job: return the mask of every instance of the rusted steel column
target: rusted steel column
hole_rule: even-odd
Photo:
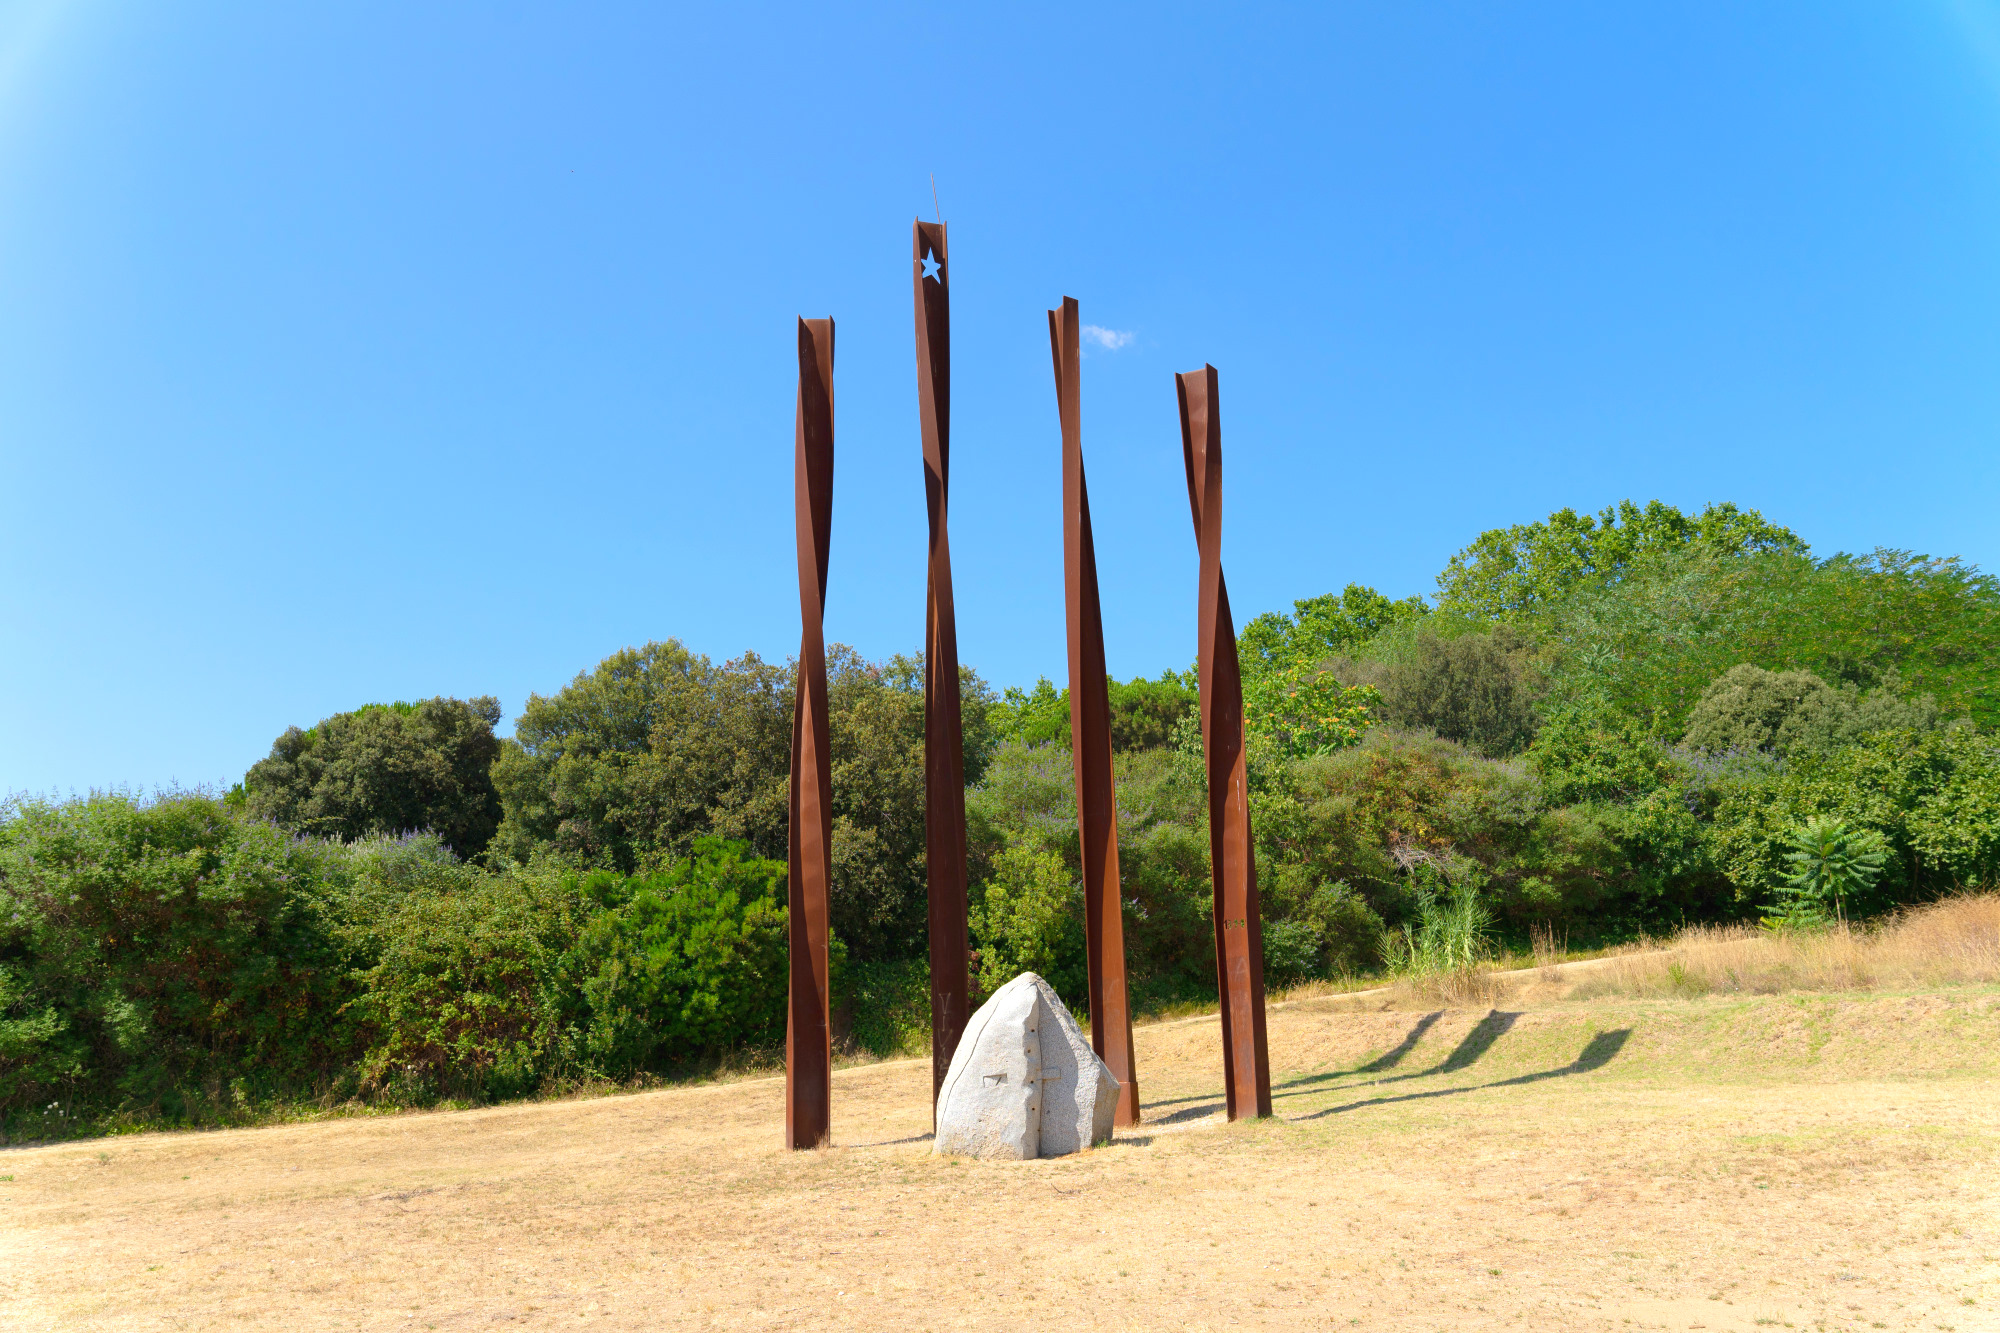
[[[828,905],[831,829],[831,777],[823,614],[829,556],[833,474],[833,397],[834,321],[799,319],[799,376],[795,438],[795,512],[802,633],[797,669],[789,809],[788,921],[790,972],[787,1037],[785,1123],[788,1148],[813,1148],[827,1141],[830,1129],[830,1004],[828,958]]]
[[[967,925],[965,808],[960,680],[947,526],[950,404],[949,277],[945,225],[913,223],[913,273],[919,408],[929,525],[925,659],[925,780],[934,1121],[937,1096],[971,1009]]]
[[[1120,1126],[1139,1123],[1140,1110],[1127,994],[1108,689],[1092,531],[1080,440],[1080,386],[1078,302],[1066,297],[1060,310],[1048,311],[1062,442],[1066,603],[1073,760],[1085,903],[1090,1017],[1093,1047],[1121,1085],[1114,1121]]]
[[[1221,561],[1222,487],[1218,379],[1213,365],[1177,376],[1186,478],[1199,555],[1199,695],[1209,800],[1216,950],[1225,1068],[1228,1119],[1272,1115],[1265,1018],[1261,924],[1247,797],[1242,691],[1236,641]]]

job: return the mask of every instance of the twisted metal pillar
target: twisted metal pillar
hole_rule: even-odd
[[[1213,365],[1177,376],[1186,479],[1199,554],[1199,695],[1209,800],[1216,951],[1228,1119],[1272,1115],[1265,1018],[1261,923],[1247,798],[1242,690],[1236,641],[1221,561],[1222,486],[1218,378]]]
[[[1062,441],[1065,571],[1072,747],[1085,904],[1089,1002],[1093,1048],[1117,1077],[1120,1089],[1115,1124],[1138,1124],[1140,1113],[1126,980],[1108,687],[1093,539],[1080,440],[1080,386],[1078,302],[1065,297],[1061,309],[1048,312]]]
[[[950,555],[947,530],[950,404],[949,271],[944,224],[913,223],[913,274],[919,409],[929,526],[925,658],[925,781],[934,1120],[937,1096],[971,1009],[967,926],[966,845],[961,697]]]
[[[790,969],[786,1059],[785,1121],[786,1145],[797,1150],[826,1143],[830,1130],[830,1002],[828,960],[828,906],[831,830],[831,775],[823,616],[829,556],[833,471],[833,320],[798,320],[799,376],[795,436],[795,512],[802,633],[797,669],[789,808],[788,922]]]

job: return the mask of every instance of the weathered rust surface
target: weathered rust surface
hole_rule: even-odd
[[[1086,918],[1089,1003],[1093,1048],[1117,1078],[1120,1090],[1115,1116],[1116,1125],[1138,1124],[1140,1111],[1127,992],[1109,700],[1092,530],[1080,439],[1080,381],[1078,304],[1065,297],[1061,309],[1048,312],[1062,442],[1065,572],[1072,745]]]
[[[1209,800],[1216,951],[1225,1065],[1226,1104],[1229,1120],[1272,1114],[1265,1017],[1261,923],[1247,796],[1242,688],[1235,636],[1221,560],[1222,476],[1217,372],[1212,365],[1176,376],[1187,484],[1199,555],[1199,694]]]
[[[929,525],[925,657],[926,857],[928,884],[934,1122],[937,1097],[971,1010],[967,924],[966,843],[961,696],[948,530],[950,403],[949,271],[945,224],[913,222],[913,275],[919,410]]]
[[[828,964],[828,894],[830,881],[831,777],[823,615],[829,557],[834,455],[833,424],[834,322],[830,319],[798,321],[799,375],[795,437],[795,512],[802,633],[796,686],[789,809],[788,925],[790,969],[786,1061],[785,1130],[788,1148],[810,1149],[828,1140],[830,1129],[830,998]]]

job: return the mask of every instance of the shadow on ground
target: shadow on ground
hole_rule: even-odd
[[[1286,1119],[1302,1121],[1366,1107],[1448,1096],[1485,1089],[1531,1083],[1593,1071],[1609,1063],[1623,1047],[1632,1030],[1622,1029],[1595,1035],[1575,1060],[1561,1067],[1491,1082],[1399,1095],[1368,1098]],[[1308,1075],[1273,1086],[1274,1100],[1313,1096],[1331,1092],[1338,1081],[1398,1067],[1443,1015],[1443,1010],[1422,1015],[1396,1047],[1355,1068]],[[1472,1067],[1517,1023],[1520,1013],[1493,1010],[1480,1020],[1448,1055],[1429,1068],[1371,1080],[1359,1086],[1372,1087],[1457,1073]],[[1147,1104],[1146,1126],[1162,1127],[1212,1116],[1226,1105],[1212,1093]],[[1161,1115],[1152,1112],[1169,1107],[1179,1108]]]
[[[1620,1029],[1595,1035],[1575,1060],[1565,1066],[1486,1083],[1359,1100],[1288,1119],[1296,1123],[1369,1107],[1458,1095],[1488,1089],[1526,1084],[1588,1072],[1601,1068],[1614,1058],[1631,1035],[1631,1029]]]

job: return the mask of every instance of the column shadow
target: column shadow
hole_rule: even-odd
[[[1397,1046],[1372,1060],[1349,1070],[1330,1071],[1305,1076],[1274,1085],[1274,1090],[1305,1087],[1357,1075],[1379,1072],[1395,1067],[1409,1054],[1443,1015],[1445,1011],[1441,1010],[1422,1015]]]
[[[1631,1029],[1621,1029],[1595,1035],[1575,1060],[1564,1066],[1487,1083],[1415,1093],[1369,1098],[1290,1118],[1295,1123],[1313,1120],[1340,1113],[1395,1103],[1452,1096],[1482,1090],[1526,1084],[1593,1071],[1603,1067],[1615,1058],[1631,1035]],[[1441,1066],[1439,1072],[1448,1072]],[[1400,1078],[1419,1077],[1407,1075]]]

